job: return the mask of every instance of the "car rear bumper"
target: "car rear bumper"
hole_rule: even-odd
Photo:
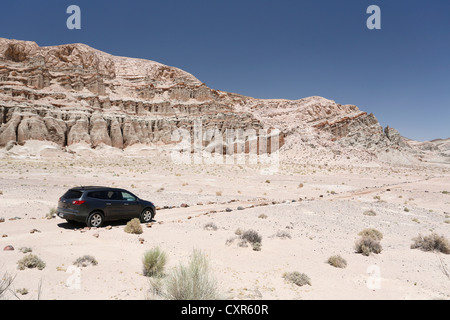
[[[56,213],[60,218],[73,221],[84,222],[86,221],[87,217],[86,215],[81,213],[78,211],[71,210],[59,208],[57,208],[57,212]]]

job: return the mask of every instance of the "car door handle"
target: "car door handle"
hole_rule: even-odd
[[[106,205],[111,205],[111,203],[106,203]]]
[[[128,203],[124,203],[125,207],[126,206],[130,205]]]

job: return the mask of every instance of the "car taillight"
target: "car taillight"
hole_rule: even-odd
[[[86,202],[87,201],[81,200],[75,200],[71,203],[74,205],[80,205]]]

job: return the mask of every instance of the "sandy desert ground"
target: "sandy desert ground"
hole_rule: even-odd
[[[137,148],[123,151],[80,149],[74,154],[28,142],[25,146],[0,153],[0,218],[5,219],[0,224],[0,276],[6,273],[15,276],[12,290],[27,289],[28,295],[5,295],[7,299],[143,299],[149,298],[149,282],[142,272],[142,258],[145,251],[159,245],[168,255],[167,272],[180,263],[185,263],[194,248],[201,249],[208,257],[224,299],[450,299],[450,255],[411,249],[412,239],[420,234],[427,235],[433,232],[450,237],[450,193],[450,167],[442,165],[414,166],[353,166],[349,164],[311,165],[305,166],[300,163],[281,163],[277,173],[265,176],[257,165],[223,165],[175,164],[168,156],[149,149],[145,150]],[[160,207],[151,228],[143,225],[144,232],[139,235],[124,232],[125,222],[108,224],[113,228],[79,230],[58,217],[47,219],[46,215],[56,206],[58,199],[68,188],[79,185],[103,185],[123,187]],[[354,245],[360,231],[370,227],[383,232],[382,253],[366,256],[356,253]],[[236,242],[228,243],[238,228],[256,230],[262,237],[261,251],[255,251],[250,247],[239,247]],[[83,267],[80,272],[80,288],[75,289],[68,285],[73,274],[70,267],[75,259],[87,254],[95,257],[99,265]],[[19,270],[16,263],[25,255],[18,249],[28,247],[47,264],[43,270],[31,269]],[[311,284],[300,287],[286,281],[282,274],[293,271],[303,272],[311,278]],[[326,260],[337,253],[347,260],[347,268],[330,267]],[[213,222],[218,230],[205,230],[204,225]],[[2,249],[9,245],[14,246],[13,252]],[[377,215],[365,215],[366,210],[373,210]],[[280,230],[291,237],[278,237]]]

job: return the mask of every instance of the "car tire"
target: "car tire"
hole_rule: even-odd
[[[103,225],[104,219],[102,212],[96,211],[90,214],[87,220],[87,226],[90,227],[100,227]]]
[[[140,219],[141,223],[147,223],[151,222],[154,216],[154,213],[152,209],[150,208],[145,208],[142,212],[140,216]]]

